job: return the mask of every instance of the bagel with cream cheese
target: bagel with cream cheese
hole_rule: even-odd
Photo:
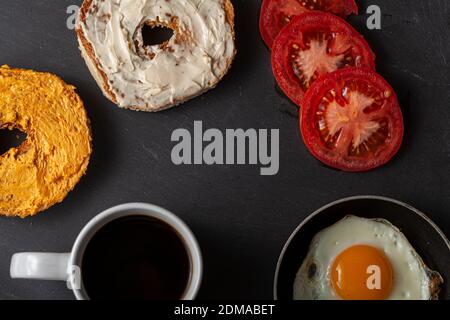
[[[66,196],[75,186],[86,171],[92,150],[89,121],[82,101],[76,93],[73,86],[67,85],[63,80],[52,74],[35,72],[30,70],[12,69],[4,65],[0,70],[0,129],[8,130],[17,129],[27,134],[27,138],[19,147],[10,149],[0,156],[0,215],[25,217],[34,215],[63,200]]]
[[[142,111],[155,112],[175,106],[201,94],[216,86],[229,69],[236,53],[234,38],[234,11],[230,0],[85,0],[80,10],[76,30],[82,55],[95,79],[105,96],[120,107]],[[175,33],[170,40],[158,45],[144,46],[142,32],[144,25],[169,28]]]

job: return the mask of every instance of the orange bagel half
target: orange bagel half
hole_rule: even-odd
[[[52,74],[35,72],[30,70],[12,69],[4,65],[0,70],[0,129],[18,129],[27,134],[26,140],[17,148],[13,148],[0,156],[0,215],[25,217],[34,215],[62,201],[75,186],[86,171],[92,150],[89,122],[83,103],[75,92],[75,88],[67,84],[58,77]]]

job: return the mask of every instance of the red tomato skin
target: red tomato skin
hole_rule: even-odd
[[[304,13],[294,18],[280,33],[275,40],[272,49],[272,67],[273,73],[281,90],[285,93],[287,97],[300,107],[305,93],[296,80],[295,76],[289,63],[289,43],[293,38],[292,33],[301,36],[301,29],[308,27],[308,29],[316,28],[318,29],[329,28],[330,32],[339,32],[351,36],[354,43],[361,51],[361,58],[359,67],[369,68],[375,70],[375,55],[367,42],[362,35],[357,32],[351,25],[344,20],[332,14],[315,11]]]
[[[259,22],[259,26],[262,39],[269,49],[271,48],[274,40],[278,34],[282,30],[274,25],[273,17],[274,13],[274,9],[286,0],[263,0],[261,8],[260,18]],[[339,16],[345,18],[353,14],[358,15],[359,11],[357,6],[354,0],[334,0],[328,11],[329,12]]]
[[[307,148],[315,158],[330,167],[347,172],[365,172],[373,170],[387,164],[398,152],[402,144],[404,136],[404,125],[402,112],[395,92],[389,83],[382,77],[372,70],[367,68],[362,68],[348,67],[323,76],[316,81],[309,89],[304,97],[302,110],[299,114],[301,136]],[[323,93],[332,88],[336,88],[336,83],[352,79],[365,79],[381,91],[389,90],[391,94],[386,103],[387,109],[392,115],[390,126],[390,135],[385,144],[387,147],[379,152],[377,158],[371,159],[361,159],[358,161],[354,161],[347,159],[337,159],[333,157],[332,152],[326,150],[318,133],[319,132],[314,118],[315,114],[315,106],[318,105]]]

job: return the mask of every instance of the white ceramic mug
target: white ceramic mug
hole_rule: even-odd
[[[130,203],[117,206],[109,209],[101,213],[91,220],[82,230],[76,240],[71,252],[69,253],[18,253],[13,255],[10,270],[11,278],[66,281],[69,287],[74,293],[78,300],[88,300],[89,297],[83,285],[80,266],[81,266],[84,253],[88,243],[97,232],[108,223],[122,217],[139,215],[146,216],[160,220],[166,223],[177,231],[185,245],[191,260],[191,274],[190,279],[184,294],[181,298],[183,300],[190,300],[195,299],[201,284],[203,272],[203,265],[201,252],[197,240],[187,225],[180,219],[170,212],[160,207],[154,205],[141,203]]]

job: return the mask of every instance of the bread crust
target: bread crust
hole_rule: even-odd
[[[112,101],[113,103],[117,104],[117,100],[114,93],[110,89],[107,75],[102,69],[100,63],[95,55],[93,47],[91,43],[87,40],[81,27],[79,22],[85,22],[86,20],[87,14],[92,4],[93,0],[84,0],[82,5],[80,8],[79,15],[76,28],[75,30],[78,38],[79,46],[82,56],[86,62],[91,73],[106,97]]]
[[[86,21],[88,12],[90,10],[93,0],[84,0],[79,12],[76,29],[75,29],[78,39],[81,54],[94,78],[105,96],[116,105],[118,102],[116,97],[109,85],[109,81],[107,75],[103,70],[100,62],[96,56],[93,46],[87,39],[81,27],[81,23]],[[217,85],[229,71],[237,51],[235,48],[232,57],[228,59],[223,73],[218,77],[217,81],[194,96],[186,97],[182,99],[179,99],[155,109],[150,109],[145,106],[138,106],[140,105],[125,107],[129,109],[137,111],[156,112],[162,111],[179,105],[216,87]],[[223,0],[223,8],[226,14],[225,21],[230,27],[233,40],[235,40],[235,27],[234,23],[235,15],[234,8],[231,0]]]

